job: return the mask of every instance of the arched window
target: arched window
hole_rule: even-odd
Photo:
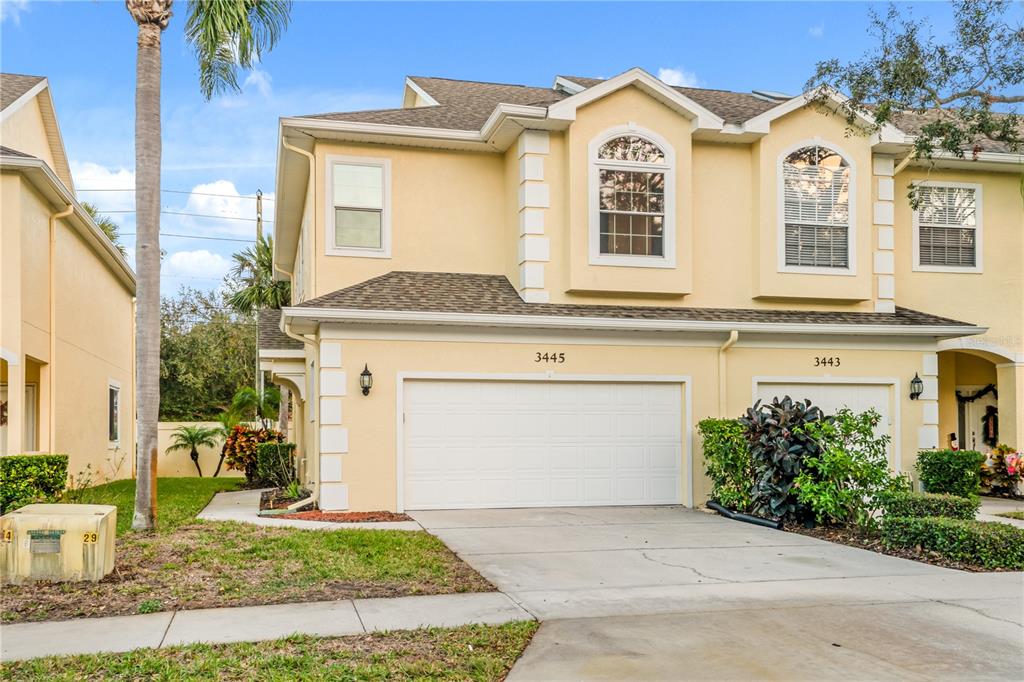
[[[591,220],[597,243],[592,239],[592,262],[632,265],[664,266],[669,264],[672,248],[671,222],[672,160],[671,150],[644,134],[629,132],[605,138],[592,146],[593,182],[596,187],[596,221]]]
[[[840,153],[821,145],[811,145],[799,149],[786,156],[782,164],[784,215],[785,265],[828,268],[850,268],[850,233],[851,169],[847,161]]]

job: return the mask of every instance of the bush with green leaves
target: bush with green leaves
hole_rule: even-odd
[[[296,479],[296,471],[294,454],[296,445],[292,443],[264,442],[256,445],[256,473],[257,479],[260,483],[279,488],[285,488]]]
[[[947,559],[992,569],[1024,570],[1024,529],[999,522],[988,522],[940,517],[920,517],[916,518],[885,516],[882,522],[882,541],[888,548],[921,548],[939,553]]]
[[[881,506],[880,498],[887,493],[909,491],[911,482],[905,477],[890,474],[888,459],[889,435],[875,433],[881,417],[873,408],[859,414],[843,407],[830,419],[812,421],[799,428],[820,446],[817,453],[805,455],[795,482],[798,501],[812,511],[817,522],[824,524],[852,524],[864,528],[875,527],[874,516]]]
[[[949,494],[965,497],[979,496],[981,481],[981,469],[986,459],[984,454],[975,451],[959,450],[924,450],[919,452],[916,467],[921,482],[926,493]]]
[[[744,428],[736,419],[719,419],[709,418],[700,421],[697,426],[702,438],[705,472],[712,483],[711,499],[729,509],[746,512],[750,510],[752,505],[751,492],[754,477],[753,462],[745,436]]]
[[[955,518],[967,520],[974,519],[980,506],[980,500],[976,497],[969,498],[946,494],[899,492],[882,496],[881,503],[882,512],[886,516],[911,518],[934,517],[942,517]]]
[[[40,502],[54,502],[59,499],[67,483],[68,456],[61,454],[44,454],[40,455],[15,455],[0,457],[0,513],[12,511],[28,504]]]
[[[271,442],[278,443],[283,441],[283,435],[276,430],[259,428],[252,428],[242,423],[234,426],[225,439],[224,448],[225,461],[229,469],[244,471],[247,483],[254,484],[258,482],[256,451],[258,444]]]
[[[743,426],[754,464],[755,476],[752,492],[753,512],[787,522],[802,522],[811,516],[808,507],[799,501],[794,486],[805,457],[818,455],[821,451],[820,446],[805,428],[812,423],[828,420],[819,408],[807,401],[793,400],[788,396],[763,404],[759,401],[738,421]]]

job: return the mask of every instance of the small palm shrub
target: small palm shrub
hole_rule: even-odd
[[[975,451],[925,450],[919,453],[916,465],[920,480],[926,492],[941,494],[949,494],[965,497],[977,496],[980,492],[980,478],[981,468],[986,459],[983,454]]]
[[[745,436],[744,428],[736,419],[717,419],[709,418],[699,422],[697,427],[703,441],[703,448],[705,472],[712,483],[711,499],[729,509],[747,512],[752,506],[751,489],[754,479],[753,462]]]
[[[805,455],[795,482],[798,501],[809,508],[819,524],[851,524],[863,528],[876,528],[874,516],[882,504],[882,499],[886,494],[910,491],[910,481],[905,477],[892,475],[889,470],[887,453],[890,440],[889,435],[876,435],[875,430],[882,417],[872,409],[858,415],[847,408],[839,410],[831,419],[812,421],[800,428],[819,445],[819,453]]]
[[[167,448],[167,452],[180,451],[188,451],[196,469],[199,477],[203,476],[199,460],[199,454],[198,449],[202,447],[214,447],[218,444],[220,430],[215,427],[205,427],[197,425],[189,426],[179,426],[171,435],[171,445]]]
[[[790,522],[801,522],[810,519],[809,507],[799,501],[794,486],[804,457],[820,455],[822,448],[806,429],[809,424],[828,420],[819,408],[807,401],[793,400],[788,396],[763,404],[759,401],[738,421],[744,428],[754,465],[755,477],[752,492],[752,502],[755,513]]]

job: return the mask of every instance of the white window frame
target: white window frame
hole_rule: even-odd
[[[973,189],[975,193],[975,213],[976,217],[975,236],[975,266],[949,266],[921,264],[920,259],[920,235],[919,214],[917,210],[912,209],[912,255],[913,261],[912,270],[918,272],[933,272],[975,274],[983,273],[983,188],[981,184],[946,181],[922,181],[913,184],[918,187],[944,187]]]
[[[589,265],[649,268],[676,268],[676,158],[674,149],[666,139],[654,132],[631,123],[605,130],[589,142],[588,149],[588,223]],[[663,256],[650,256],[615,254],[601,254],[600,249],[600,220],[599,193],[601,167],[644,172],[663,172],[665,176],[664,214],[663,225]],[[664,167],[655,169],[649,164],[616,161],[598,160],[598,152],[603,144],[615,138],[627,135],[642,137],[659,146],[665,157]]]
[[[325,180],[325,253],[330,256],[339,256],[377,258],[391,258],[391,164],[390,159],[378,157],[365,157],[342,155],[327,155],[325,161],[326,165]],[[381,248],[341,247],[335,245],[335,207],[333,194],[334,186],[334,169],[336,164],[369,166],[381,168],[383,173],[381,220]]]
[[[115,449],[120,446],[122,430],[121,417],[122,410],[121,391],[121,385],[119,381],[111,378],[107,383],[107,390],[106,399],[107,413],[108,449]],[[114,440],[109,439],[109,431],[111,414],[110,413],[110,390],[116,390],[118,410],[116,425],[118,438]]]
[[[796,143],[786,148],[779,154],[775,166],[777,177],[777,272],[787,274],[812,274],[838,276],[855,276],[857,272],[857,221],[856,217],[857,191],[857,176],[856,165],[851,155],[842,147],[821,138],[811,138]],[[849,166],[849,193],[847,243],[848,262],[846,268],[837,268],[818,266],[805,266],[787,265],[785,237],[786,228],[785,211],[785,180],[783,170],[783,165],[788,157],[794,152],[807,146],[816,146],[828,148],[838,154]]]

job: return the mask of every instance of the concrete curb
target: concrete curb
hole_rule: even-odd
[[[346,600],[192,610],[142,615],[3,625],[1,661],[11,661],[58,655],[124,652],[139,648],[157,648],[199,643],[218,643],[271,640],[295,634],[319,636],[341,636],[381,631],[480,624],[493,625],[534,618],[503,593],[489,592],[374,599]]]

